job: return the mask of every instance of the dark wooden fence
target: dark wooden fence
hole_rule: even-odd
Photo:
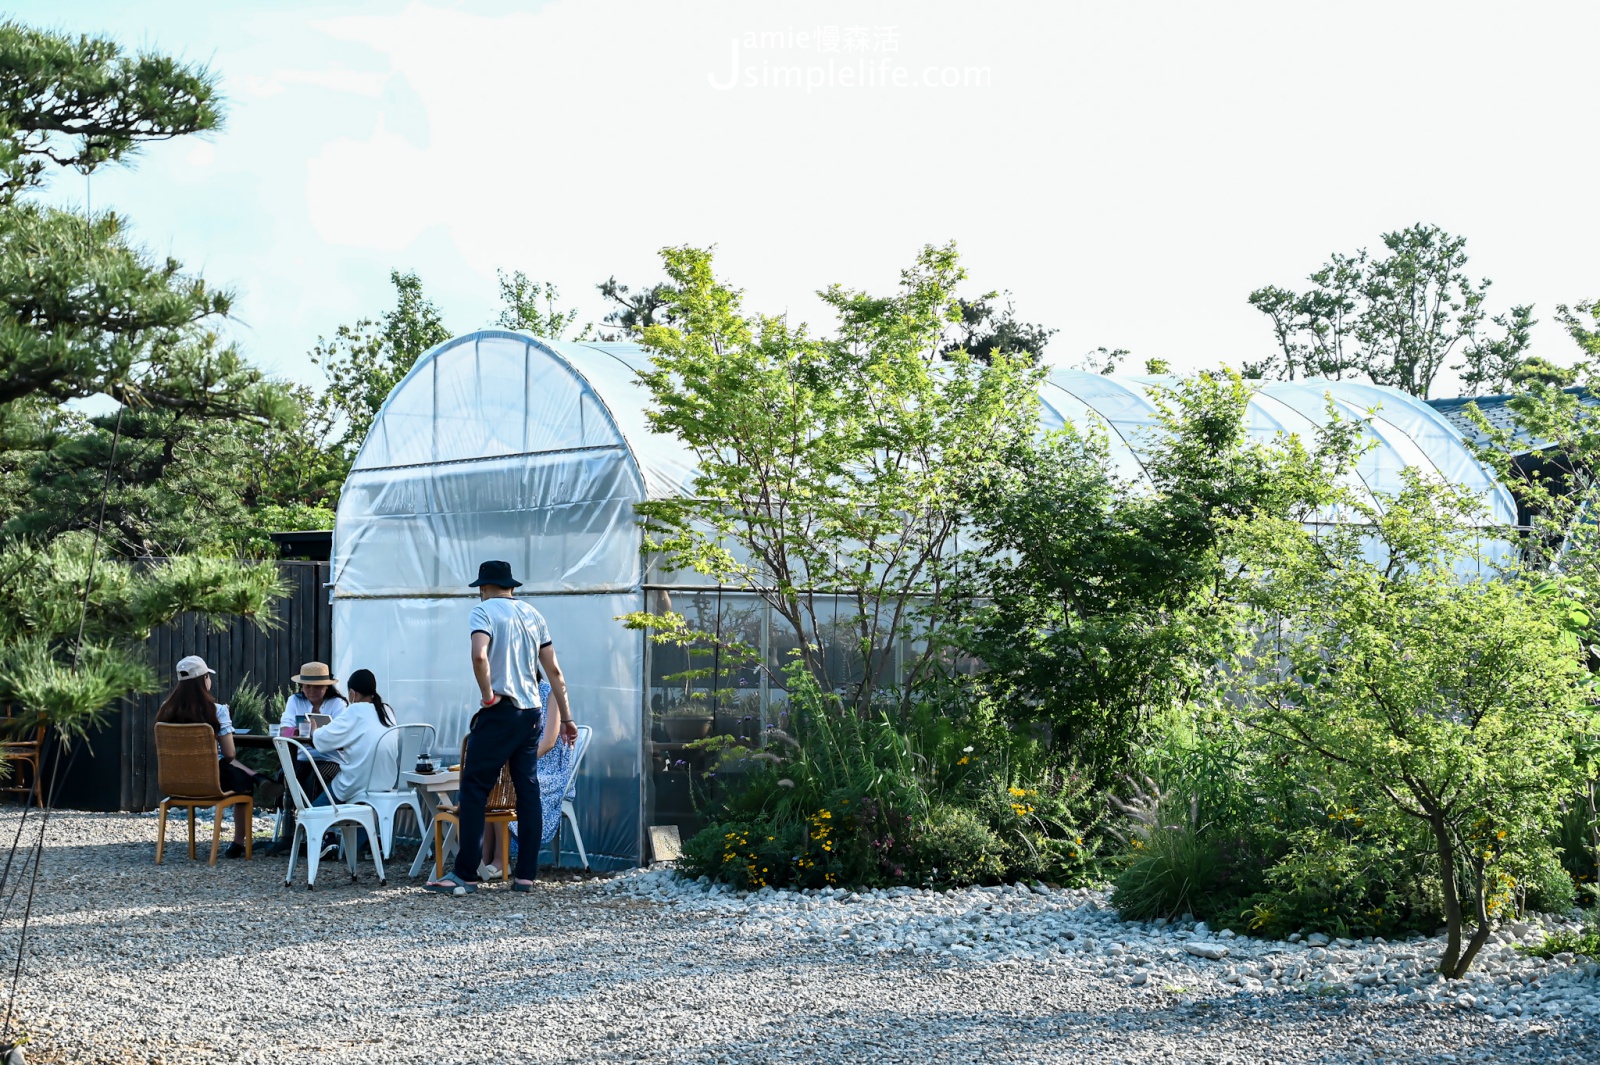
[[[278,606],[279,626],[265,631],[249,621],[236,619],[223,631],[213,631],[200,616],[186,615],[153,633],[148,643],[152,664],[164,684],[171,679],[173,665],[184,655],[199,654],[218,674],[218,690],[225,699],[247,676],[270,694],[282,690],[304,661],[331,659],[331,609],[325,584],[330,580],[328,562],[279,562],[291,592]],[[155,713],[167,690],[128,699],[74,752],[55,751],[63,775],[57,805],[88,810],[149,810],[160,802],[153,747]]]

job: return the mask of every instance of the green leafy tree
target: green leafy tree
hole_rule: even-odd
[[[497,271],[501,298],[503,307],[495,323],[503,328],[522,331],[537,336],[557,340],[565,339],[565,334],[574,325],[579,313],[576,309],[561,310],[557,307],[560,300],[559,290],[553,283],[530,280],[521,270],[510,275]],[[585,327],[574,339],[586,339],[591,327]]]
[[[1247,531],[1240,554],[1260,559],[1264,639],[1256,654],[1247,716],[1250,724],[1294,753],[1320,762],[1335,777],[1383,796],[1391,811],[1426,826],[1436,852],[1448,936],[1439,971],[1452,980],[1465,974],[1491,932],[1497,897],[1533,854],[1545,848],[1563,802],[1582,782],[1574,741],[1596,727],[1570,616],[1575,604],[1563,587],[1539,589],[1518,578],[1460,576],[1456,566],[1469,562],[1481,515],[1471,491],[1431,482],[1412,472],[1403,491],[1379,507],[1348,500],[1357,522],[1313,531],[1293,522],[1256,523]]]
[[[113,703],[129,693],[155,691],[156,679],[143,642],[154,627],[191,612],[201,613],[219,630],[227,615],[252,616],[272,624],[271,604],[287,592],[274,567],[267,565],[242,566],[232,560],[189,556],[150,566],[118,559],[96,550],[91,533],[73,532],[53,539],[43,546],[17,541],[0,550],[0,681],[0,698],[23,709],[16,723],[25,733],[39,723],[47,723],[69,738],[81,737]]]
[[[977,684],[1016,717],[1050,725],[1057,747],[1091,769],[1104,785],[1126,770],[1129,757],[1156,716],[1220,696],[1226,663],[1243,631],[1240,618],[1251,588],[1229,546],[1235,525],[1259,518],[1306,519],[1333,497],[1333,479],[1351,459],[1356,443],[1351,423],[1334,422],[1316,441],[1252,442],[1245,417],[1251,389],[1235,374],[1203,373],[1172,388],[1152,388],[1163,430],[1143,462],[1149,484],[1128,483],[1115,474],[1102,436],[1071,427],[1042,439],[1022,434],[995,448],[970,502],[969,520],[981,548],[970,552],[963,565],[964,592],[977,607],[958,634],[964,648],[985,665]]]
[[[419,276],[392,271],[390,277],[397,294],[396,306],[376,319],[361,319],[353,325],[339,325],[332,339],[320,338],[311,355],[312,362],[323,370],[329,381],[327,396],[344,424],[339,444],[352,460],[389,393],[427,350],[449,339],[453,333],[444,324],[438,307],[425,296]]]
[[[156,54],[127,55],[110,39],[40,31],[8,20],[0,24],[0,296],[8,312],[0,322],[0,404],[31,396],[61,401],[104,393],[121,398],[140,368],[161,362],[170,348],[184,344],[194,322],[227,312],[231,298],[184,274],[176,260],[153,261],[128,242],[123,221],[111,213],[88,219],[21,198],[44,184],[54,166],[69,166],[85,173],[125,158],[146,143],[216,128],[221,116],[211,73]],[[157,403],[166,397],[146,381],[147,399]]]
[[[596,286],[601,296],[614,307],[604,315],[599,332],[602,340],[613,341],[637,337],[644,329],[657,325],[673,325],[679,321],[677,295],[669,282],[659,282],[653,285],[634,289],[627,285],[619,283],[614,275]]]
[[[221,118],[210,73],[153,53],[128,57],[110,40],[35,30],[8,21],[0,24],[0,385],[5,523],[16,521],[25,507],[45,502],[56,511],[42,525],[0,545],[0,696],[72,736],[119,698],[150,683],[138,641],[151,626],[190,610],[265,616],[280,590],[274,569],[192,557],[142,569],[116,562],[87,526],[99,527],[86,487],[93,474],[70,461],[75,448],[87,458],[103,430],[59,411],[62,400],[106,394],[122,405],[122,422],[143,432],[144,422],[209,417],[220,425],[237,418],[271,418],[277,405],[271,388],[200,328],[204,320],[226,313],[230,297],[185,274],[176,261],[153,261],[128,242],[123,222],[110,213],[86,219],[33,202],[25,196],[45,183],[53,164],[85,171],[123,160],[142,144],[214,128]]]
[[[1252,378],[1363,378],[1426,398],[1441,370],[1455,368],[1470,393],[1504,391],[1530,340],[1532,305],[1513,306],[1507,313],[1490,317],[1485,306],[1490,281],[1474,281],[1466,275],[1465,238],[1450,235],[1438,227],[1420,224],[1382,235],[1386,254],[1373,257],[1364,248],[1351,255],[1336,254],[1309,278],[1312,287],[1302,292],[1269,285],[1250,294],[1249,303],[1269,318],[1278,350],[1263,361],[1246,366],[1245,375]]]
[[[1509,383],[1513,389],[1538,382],[1561,388],[1569,387],[1577,381],[1581,372],[1579,368],[1562,366],[1540,357],[1530,357],[1522,360],[1518,366],[1511,371]]]
[[[238,434],[245,453],[243,500],[252,518],[243,540],[245,550],[258,556],[269,552],[270,542],[264,535],[269,531],[332,529],[339,495],[349,470],[349,459],[339,445],[342,434],[337,413],[328,395],[299,384],[286,387],[286,400],[298,409],[299,416],[285,423],[261,425],[242,423]]]
[[[1557,318],[1586,357],[1600,356],[1600,300],[1578,302],[1574,307],[1563,304],[1557,306]]]
[[[127,56],[116,42],[103,37],[79,36],[30,28],[11,19],[0,23],[0,198],[10,203],[20,192],[43,185],[52,166],[70,167],[86,173],[108,162],[117,162],[143,144],[218,128],[222,117],[214,77],[207,71],[156,53]]]
[[[1515,423],[1513,427],[1491,424],[1473,404],[1465,409],[1484,439],[1473,445],[1478,456],[1514,494],[1530,525],[1519,535],[1526,567],[1537,568],[1559,562],[1570,576],[1584,574],[1585,587],[1600,595],[1600,558],[1591,515],[1600,463],[1600,382],[1596,378],[1596,365],[1587,358],[1600,352],[1600,332],[1585,328],[1585,317],[1592,317],[1600,327],[1600,304],[1580,303],[1575,309],[1560,305],[1556,313],[1584,356],[1571,368],[1555,366],[1540,359],[1526,360],[1516,375],[1515,389],[1506,401]],[[1579,391],[1567,390],[1575,384],[1583,386]]]
[[[241,547],[240,533],[253,525],[248,502],[254,489],[247,472],[258,462],[248,437],[283,433],[297,416],[283,390],[208,334],[177,350],[158,369],[173,379],[160,381],[163,405],[138,404],[89,419],[67,416],[39,436],[40,449],[30,470],[26,505],[3,526],[8,536],[40,541],[66,531],[103,525],[105,540],[114,552],[132,556],[168,556],[196,551],[233,554]]]
[[[1010,293],[991,292],[975,300],[961,299],[957,301],[960,317],[954,336],[946,345],[943,353],[948,355],[958,350],[963,351],[976,360],[987,363],[997,354],[1024,358],[1035,364],[1042,362],[1044,350],[1056,330],[1018,320]]]
[[[653,367],[640,376],[652,395],[651,420],[657,430],[680,438],[695,458],[698,473],[686,497],[653,501],[639,508],[665,568],[703,573],[727,588],[749,591],[770,605],[805,674],[858,709],[870,706],[882,688],[901,701],[936,662],[935,644],[929,641],[900,678],[893,676],[897,642],[912,634],[913,615],[931,613],[946,593],[943,565],[966,512],[971,476],[989,450],[1033,433],[1036,376],[1024,360],[998,356],[986,365],[959,351],[941,355],[961,312],[954,290],[963,277],[954,246],[925,248],[892,295],[878,296],[834,286],[819,294],[838,318],[837,334],[821,338],[779,316],[743,313],[740,293],[714,278],[709,251],[677,247],[662,252],[673,296],[667,309],[676,325],[648,325],[642,333]],[[679,643],[701,638],[681,615],[643,615],[633,621]]]
[[[1515,495],[1527,526],[1507,535],[1521,546],[1521,566],[1531,574],[1553,569],[1590,604],[1600,603],[1600,527],[1596,521],[1596,487],[1600,469],[1600,388],[1594,356],[1600,353],[1600,302],[1582,302],[1572,307],[1558,305],[1557,315],[1581,353],[1571,368],[1552,367],[1548,373],[1528,366],[1506,402],[1514,417],[1514,427],[1491,424],[1478,410],[1467,408],[1484,439],[1474,446],[1479,457]],[[1600,789],[1592,779],[1585,786],[1577,804],[1588,812],[1584,829],[1592,863],[1600,869]],[[1589,624],[1583,629],[1591,670],[1600,664],[1600,624]],[[1589,748],[1600,750],[1600,735],[1588,739]]]

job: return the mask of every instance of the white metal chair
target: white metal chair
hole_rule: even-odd
[[[570,826],[583,869],[588,870],[589,865],[575,813],[576,782],[583,758],[592,736],[592,727],[585,725],[578,727],[578,735],[575,745],[573,766],[567,789],[561,804],[561,819],[564,824]],[[559,827],[552,843],[554,852],[553,865],[559,867],[562,833]]]
[[[400,775],[415,764],[420,751],[433,745],[436,733],[432,724],[402,724],[388,729],[380,738],[370,762],[370,771],[375,774],[385,762],[387,750],[394,750],[394,770],[380,779],[370,776],[366,788],[351,800],[371,806],[377,814],[384,859],[392,857],[396,814],[402,808],[411,809],[421,833],[427,831],[427,821],[418,792],[400,780]]]
[[[285,885],[292,884],[301,839],[306,843],[308,890],[314,888],[320,857],[321,841],[325,833],[340,825],[345,862],[353,880],[357,879],[357,828],[366,828],[372,845],[372,853],[380,885],[387,884],[382,862],[381,843],[376,810],[362,802],[337,803],[319,775],[313,774],[328,795],[331,805],[313,806],[295,772],[295,755],[305,753],[305,748],[297,740],[274,736],[273,741],[283,772],[284,781],[297,813],[295,835],[290,844],[290,856]]]

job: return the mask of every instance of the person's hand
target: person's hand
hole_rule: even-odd
[[[571,746],[575,745],[578,736],[577,727],[571,718],[567,718],[561,723],[560,732],[561,740]]]
[[[498,697],[491,692],[489,695],[481,697],[481,706],[486,708],[492,706],[497,701]]]

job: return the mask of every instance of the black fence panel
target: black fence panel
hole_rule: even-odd
[[[226,629],[213,630],[201,616],[186,615],[152,633],[148,643],[151,663],[164,685],[171,681],[173,665],[185,655],[198,654],[217,672],[216,687],[223,702],[247,676],[270,694],[281,690],[304,662],[331,660],[331,611],[326,584],[331,578],[328,562],[285,561],[278,564],[291,592],[277,604],[278,626],[266,630],[247,620],[234,618]],[[160,800],[153,747],[155,713],[166,693],[166,687],[156,693],[127,699],[88,738],[69,751],[53,750],[62,777],[57,805],[88,810],[137,811],[153,809]],[[53,771],[47,766],[45,782]]]

